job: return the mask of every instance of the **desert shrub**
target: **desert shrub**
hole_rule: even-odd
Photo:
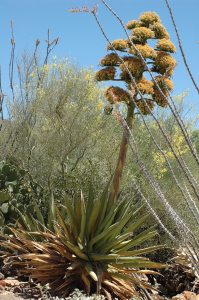
[[[67,190],[70,195],[81,189],[88,190],[88,184],[91,179],[96,185],[97,190],[99,181],[105,182],[113,171],[114,153],[118,146],[119,142],[119,138],[118,134],[121,130],[114,118],[103,114],[103,107],[104,97],[101,89],[97,87],[94,78],[94,71],[87,69],[81,69],[67,62],[63,62],[57,63],[55,62],[50,65],[45,67],[45,75],[42,86],[38,88],[34,84],[34,79],[37,73],[35,71],[30,74],[32,81],[31,86],[28,87],[28,91],[30,100],[25,104],[26,108],[23,107],[19,93],[19,99],[14,104],[10,103],[10,112],[12,116],[12,120],[9,127],[4,133],[5,137],[0,140],[0,152],[5,156],[6,154],[15,158],[19,164],[28,170],[33,178],[45,189],[53,188],[55,196],[59,197],[63,191]],[[8,136],[12,133],[14,141],[12,146],[12,140],[8,143],[5,154],[5,141]],[[30,116],[29,120],[26,115]]]

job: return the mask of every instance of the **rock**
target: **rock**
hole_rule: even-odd
[[[5,291],[1,293],[0,291],[0,300],[23,300],[23,298],[15,296],[12,292],[9,292]]]
[[[3,274],[0,272],[0,280],[4,279],[5,278]]]
[[[0,290],[3,290],[6,285],[5,281],[4,280],[0,280]]]
[[[173,297],[172,296],[172,300],[199,300],[199,295],[196,295],[195,293],[188,291],[184,291],[184,292]]]
[[[20,284],[20,282],[18,280],[14,279],[5,279],[4,281],[7,287],[8,286],[16,286]]]
[[[3,292],[5,288],[8,287],[18,286],[20,283],[18,280],[13,280],[15,279],[11,280],[7,279],[2,280],[4,279],[0,280],[0,293],[2,290]]]

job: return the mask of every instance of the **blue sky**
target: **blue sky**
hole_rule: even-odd
[[[76,63],[81,66],[92,66],[96,69],[100,58],[104,56],[106,52],[106,42],[100,32],[92,16],[88,14],[71,14],[66,11],[71,8],[80,7],[86,5],[90,7],[97,3],[99,4],[98,14],[110,39],[122,38],[124,35],[119,25],[102,4],[100,0],[0,0],[0,63],[2,70],[3,87],[5,92],[8,92],[8,70],[10,47],[10,20],[13,20],[16,43],[16,56],[19,57],[25,51],[32,53],[35,41],[38,37],[41,41],[40,50],[41,55],[44,54],[45,46],[45,40],[48,27],[53,38],[59,36],[60,42],[53,54],[60,58],[67,57]],[[196,80],[199,82],[199,31],[198,0],[170,0],[172,6],[187,58]],[[125,23],[131,19],[136,19],[143,11],[156,11],[160,16],[164,25],[166,26],[171,36],[172,41],[176,43],[175,33],[164,0],[106,0],[119,14]],[[182,61],[179,49],[176,57],[178,65],[175,72],[174,79],[175,86],[174,95],[185,91],[189,91],[189,95],[186,100],[187,106],[191,104],[194,114],[199,114],[199,98],[193,87],[192,83],[188,76]]]

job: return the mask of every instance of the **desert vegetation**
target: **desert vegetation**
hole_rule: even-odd
[[[124,23],[108,3],[102,0],[103,7],[121,24],[124,37],[111,41],[98,16],[98,6],[71,9],[68,13],[86,13],[89,18],[93,18],[107,45],[107,54],[100,60],[98,70],[79,67],[67,59],[52,58],[51,52],[55,51],[60,39],[52,39],[48,30],[46,44],[46,54],[43,59],[39,55],[40,40],[36,40],[32,55],[25,55],[15,62],[15,48],[17,44],[11,22],[11,52],[9,68],[10,95],[6,97],[1,82],[0,165],[0,263],[1,268],[0,287],[11,290],[3,276],[17,279],[18,293],[29,299],[172,299],[189,299],[199,292],[199,180],[198,166],[199,134],[193,118],[189,120],[184,116],[187,110],[185,102],[186,92],[175,96],[173,77],[177,64],[174,56],[178,45],[174,45],[166,28],[156,12],[142,12],[138,18]],[[178,39],[184,61],[195,89],[198,87],[187,63],[182,46]],[[168,1],[166,1],[169,11],[173,15]],[[172,17],[176,31],[175,21]]]

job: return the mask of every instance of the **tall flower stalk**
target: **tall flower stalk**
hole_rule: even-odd
[[[115,82],[122,81],[125,85],[126,89],[116,86],[111,86],[106,89],[105,96],[112,110],[114,106],[118,107],[122,102],[127,106],[126,121],[126,126],[123,126],[123,135],[116,167],[112,183],[112,187],[110,197],[111,201],[116,201],[120,187],[121,179],[127,155],[129,136],[129,131],[132,127],[135,114],[140,113],[144,115],[148,115],[154,110],[156,105],[166,108],[168,104],[167,99],[168,94],[173,88],[173,83],[171,79],[176,63],[171,54],[177,50],[171,41],[169,35],[166,29],[162,24],[158,15],[153,12],[145,12],[140,16],[139,20],[132,20],[127,23],[126,28],[132,32],[130,37],[131,41],[120,39],[115,40],[107,46],[107,50],[112,52],[101,59],[100,64],[103,68],[96,73],[96,81],[111,81]],[[149,71],[143,61],[143,57],[154,76],[155,82],[152,80],[148,80],[146,76]],[[158,40],[154,47],[154,40]]]

